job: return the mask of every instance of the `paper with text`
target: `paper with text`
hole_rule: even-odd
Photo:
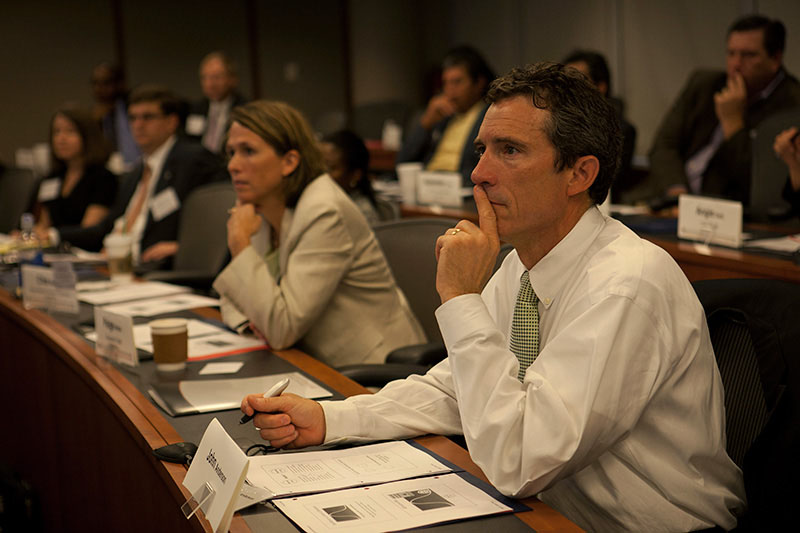
[[[280,454],[252,457],[248,481],[258,487],[264,488],[275,497],[324,491],[373,484],[450,471],[450,469],[430,455],[401,440],[338,450],[331,450],[293,454]]]
[[[350,533],[395,531],[449,521],[493,514],[511,512],[511,508],[500,502],[455,474],[442,475],[399,481],[376,486],[364,487],[312,495],[274,500],[273,504],[305,531],[316,533],[346,532]]]

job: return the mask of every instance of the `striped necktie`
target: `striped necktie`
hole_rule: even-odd
[[[530,284],[529,273],[527,270],[523,272],[512,321],[510,341],[510,349],[517,357],[519,361],[518,380],[523,381],[527,368],[531,365],[538,355],[539,347],[539,324],[538,299]]]

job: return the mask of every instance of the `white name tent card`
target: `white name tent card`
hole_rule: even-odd
[[[451,172],[443,172],[423,171],[419,173],[417,181],[417,199],[420,204],[433,204],[451,207],[460,207],[463,205],[462,182],[462,177],[459,173]]]
[[[248,458],[228,434],[215,417],[207,428],[182,484],[192,493],[193,497],[184,505],[184,509],[189,508],[190,512],[183,511],[188,518],[200,507],[216,533],[228,531],[230,524],[249,465]]]
[[[27,309],[37,308],[46,310],[50,312],[58,312],[72,314],[78,314],[79,308],[77,293],[75,289],[76,277],[71,264],[62,264],[52,268],[34,265],[22,265],[21,269],[22,283],[23,306]]]
[[[680,195],[679,200],[678,237],[734,247],[742,247],[742,228],[743,210],[742,203],[733,201],[716,199],[690,195]]]
[[[130,316],[118,315],[107,311],[99,307],[94,307],[94,317],[96,336],[96,353],[126,365],[133,366],[138,366],[138,356],[133,333],[133,321]]]

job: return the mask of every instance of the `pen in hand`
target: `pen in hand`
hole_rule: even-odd
[[[290,378],[285,378],[277,383],[262,395],[263,398],[267,398],[279,396],[288,386],[290,382]],[[255,412],[251,415],[243,415],[240,421],[240,424],[244,424],[249,422],[255,417]]]

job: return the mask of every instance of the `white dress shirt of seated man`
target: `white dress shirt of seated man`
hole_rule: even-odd
[[[147,206],[151,198],[169,151],[164,149],[172,146],[180,124],[180,119],[177,113],[164,113],[158,101],[141,101],[133,103],[129,106],[128,115],[132,135],[142,154],[143,164],[149,164],[151,176],[145,192],[139,191],[143,184],[140,182],[130,201],[123,218],[127,217],[132,206],[137,200],[140,194],[146,194],[144,208],[140,210],[135,220],[125,221],[126,226],[133,229],[134,241],[138,242],[143,234],[149,210]],[[140,263],[160,261],[175,254],[178,248],[178,241],[161,241],[142,251],[140,257]]]
[[[743,505],[744,491],[740,471],[726,454],[721,385],[701,307],[685,277],[667,253],[642,240],[615,221],[604,218],[594,206],[603,202],[618,166],[622,140],[616,112],[580,73],[562,65],[543,63],[512,71],[494,82],[487,95],[491,103],[474,144],[481,157],[472,174],[480,225],[463,220],[439,237],[434,248],[438,262],[436,286],[443,305],[436,311],[449,356],[425,375],[392,382],[375,395],[359,395],[343,401],[319,403],[289,394],[267,399],[255,393],[244,398],[241,407],[272,446],[289,448],[390,438],[406,438],[429,433],[463,433],[472,458],[501,492],[518,497],[546,494],[551,505],[588,530],[688,531],[720,525],[730,530],[736,523],[734,512]],[[538,305],[549,324],[540,324],[545,337],[539,357],[526,371],[494,319],[512,311],[505,308],[491,316],[491,304],[515,299],[522,286],[507,273],[516,270],[544,295]],[[649,317],[640,306],[647,305],[660,314],[658,325],[673,320],[670,303],[701,318],[674,334],[665,326],[656,341],[630,315]],[[640,258],[643,272],[663,272],[678,294],[666,294],[627,265],[628,257],[619,248]],[[649,424],[660,418],[681,425],[663,447],[647,445],[655,432]],[[502,240],[515,248],[497,273],[503,279],[486,289]],[[547,287],[533,277],[544,274],[563,289],[550,300]],[[559,281],[549,265],[557,264],[571,278]],[[681,443],[697,461],[686,468]],[[587,268],[569,271],[570,264],[584,261],[590,257]],[[613,292],[605,291],[605,281],[615,280]],[[691,367],[685,374],[673,369]]]

